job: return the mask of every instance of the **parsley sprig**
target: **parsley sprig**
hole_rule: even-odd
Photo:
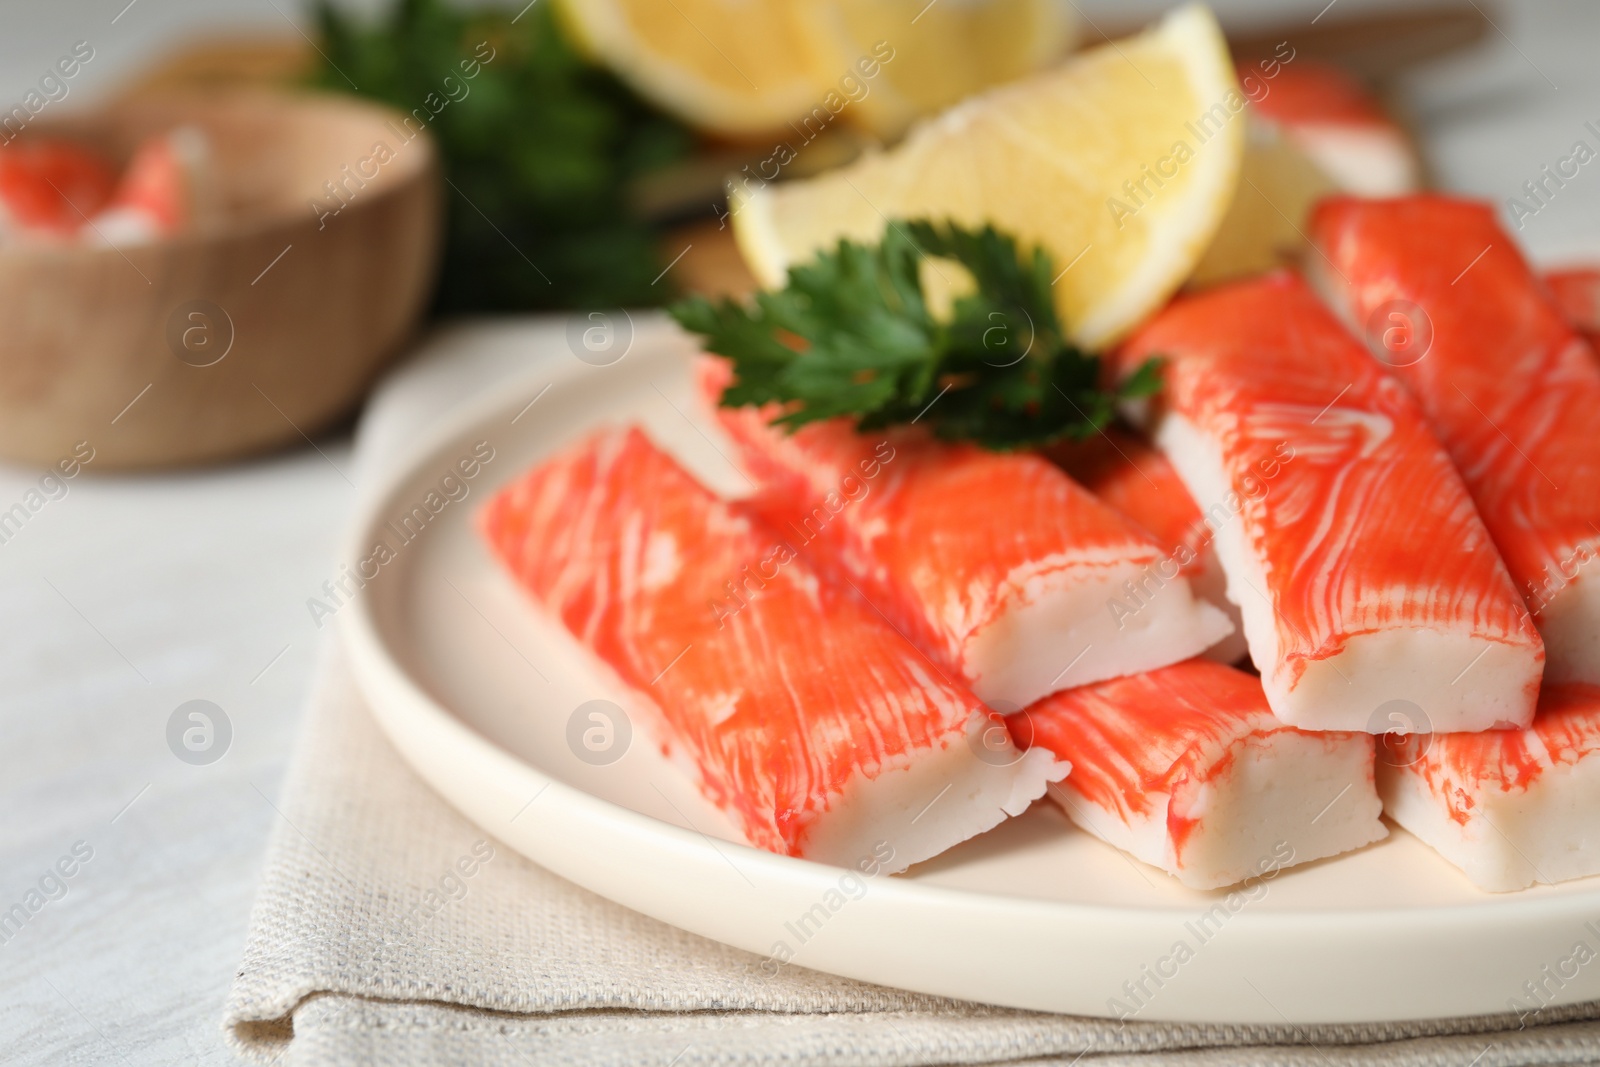
[[[312,79],[323,88],[373,97],[424,123],[441,152],[447,222],[434,311],[443,313],[660,304],[671,279],[660,279],[659,234],[635,203],[637,188],[688,156],[694,147],[692,131],[639,98],[613,75],[587,60],[570,40],[550,2],[464,5],[441,0],[393,0],[376,22],[360,17],[349,4],[316,0],[320,61]],[[395,148],[401,133],[384,137]]]
[[[818,420],[849,416],[862,431],[918,422],[945,440],[964,440],[1001,452],[1087,437],[1111,422],[1119,399],[1148,395],[1159,387],[1158,362],[1148,361],[1119,385],[1108,389],[1101,381],[1099,359],[1066,341],[1051,298],[1052,261],[1042,248],[1023,254],[1013,238],[988,225],[976,230],[922,220],[892,222],[876,246],[844,240],[809,262],[791,267],[784,289],[757,294],[750,303],[695,297],[675,304],[670,312],[684,328],[704,336],[706,348],[731,360],[736,376],[719,401],[724,406],[783,404],[775,423],[793,429]],[[948,316],[935,314],[922,281],[923,262],[932,257],[935,272],[952,260],[971,276],[971,291],[955,298]]]

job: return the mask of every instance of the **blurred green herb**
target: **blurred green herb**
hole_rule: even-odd
[[[1112,421],[1117,400],[1147,395],[1159,388],[1159,361],[1147,361],[1117,387],[1102,387],[1099,360],[1066,342],[1051,297],[1052,262],[1042,248],[1022,255],[1014,239],[989,226],[976,230],[922,221],[890,222],[882,242],[870,246],[846,240],[807,263],[790,267],[785,289],[757,294],[751,303],[695,297],[675,304],[670,312],[685,329],[704,335],[707,349],[731,359],[736,376],[719,401],[724,406],[783,404],[775,423],[792,429],[823,418],[851,417],[862,430],[919,422],[943,439],[971,441],[993,450],[1010,450],[1087,437]],[[928,256],[957,262],[973,277],[973,291],[954,300],[948,319],[931,312],[920,272]]]
[[[444,257],[434,309],[439,312],[654,304],[671,295],[667,282],[651,285],[661,269],[654,231],[629,206],[628,188],[638,177],[688,155],[692,137],[682,125],[647,106],[612,76],[582,58],[563,35],[548,0],[531,5],[515,16],[508,10],[458,9],[443,0],[400,0],[384,21],[361,24],[324,2],[318,8],[323,64],[314,77],[321,87],[370,96],[393,106],[430,130],[441,151],[448,199]]]

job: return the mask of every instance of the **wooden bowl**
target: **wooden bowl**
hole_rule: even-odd
[[[306,440],[353,407],[377,372],[412,332],[432,290],[443,210],[436,152],[426,135],[407,141],[397,113],[364,102],[335,96],[254,92],[137,98],[94,112],[35,122],[21,136],[67,136],[124,161],[143,136],[188,123],[209,134],[218,204],[214,222],[171,241],[121,249],[74,244],[0,246],[0,456],[51,466],[87,441],[95,470],[212,462]],[[335,214],[321,214],[338,205],[325,184],[344,182],[345,206]],[[374,162],[380,144],[391,154],[386,162]]]

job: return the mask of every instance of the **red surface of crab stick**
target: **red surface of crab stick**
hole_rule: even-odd
[[[479,524],[493,552],[537,603],[553,614],[635,694],[640,707],[653,708],[662,741],[696,772],[706,795],[734,818],[752,846],[851,867],[883,841],[893,848],[892,870],[925,859],[1020,812],[1068,769],[1044,752],[1021,754],[993,747],[991,715],[967,690],[945,680],[935,667],[849,591],[821,580],[782,538],[743,508],[717,499],[637,430],[603,431],[540,465],[503,489],[486,505]],[[732,579],[745,582],[737,611],[719,610]]]
[[[1151,672],[1060,692],[1007,718],[1008,729],[1019,748],[1044,748],[1073,762],[1073,774],[1049,792],[1078,826],[1197,889],[1219,888],[1281,868],[1356,849],[1386,836],[1374,781],[1374,738],[1365,732],[1307,732],[1285,725],[1270,712],[1258,678],[1219,663],[1196,659]]]
[[[1584,683],[1546,685],[1533,725],[1526,730],[1457,734],[1414,735],[1386,738],[1378,759],[1378,782],[1387,815],[1459,867],[1480,888],[1505,891],[1600,874],[1600,737],[1600,687]]]
[[[111,196],[117,175],[101,157],[71,142],[36,138],[0,148],[0,243],[20,238],[69,239],[76,235],[86,219],[99,210]]]
[[[1418,196],[1388,201],[1329,200],[1315,211],[1311,235],[1322,255],[1311,257],[1318,285],[1333,305],[1368,336],[1377,354],[1409,388],[1460,471],[1546,642],[1549,681],[1600,681],[1600,496],[1600,368],[1590,347],[1561,314],[1487,204],[1439,196]],[[1416,342],[1398,357],[1385,344],[1385,324],[1393,319],[1416,333]]]
[[[1051,462],[1033,454],[1003,454],[930,440],[914,428],[861,436],[844,420],[810,424],[792,434],[770,425],[774,410],[717,407],[716,414],[760,488],[753,504],[797,545],[813,545],[824,565],[852,584],[899,629],[973,689],[981,699],[1015,711],[1054,690],[1154,668],[1196,655],[1231,632],[1223,613],[1194,596],[1187,580],[1163,565],[1166,554],[1148,534],[1075,483]],[[713,407],[731,373],[723,361],[708,356],[701,366],[702,397]]]
[[[1593,347],[1600,344],[1600,267],[1578,267],[1574,266],[1546,272],[1543,276],[1545,286],[1568,322],[1583,334]]]
[[[1135,334],[1114,357],[1129,371],[1157,353],[1166,359],[1163,403],[1150,413],[1152,435],[1206,513],[1221,519],[1215,542],[1272,710],[1281,720],[1306,729],[1385,731],[1394,726],[1379,710],[1393,699],[1419,704],[1435,731],[1477,730],[1530,723],[1543,667],[1541,640],[1457,473],[1402,385],[1371,359],[1297,276],[1280,273],[1179,299]]]
[[[1228,614],[1236,630],[1204,652],[1206,658],[1233,664],[1245,655],[1246,646],[1238,609],[1226,596],[1226,579],[1212,541],[1216,530],[1207,522],[1174,468],[1161,453],[1137,436],[1114,426],[1085,441],[1061,444],[1046,450],[1046,455],[1061,466],[1078,483],[1147,530],[1166,551],[1177,571],[1191,583],[1195,593]]]

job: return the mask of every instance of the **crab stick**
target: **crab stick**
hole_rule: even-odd
[[[1188,283],[1195,288],[1259,274],[1304,257],[1306,219],[1317,201],[1338,191],[1366,196],[1397,195],[1417,188],[1421,168],[1409,137],[1359,81],[1337,67],[1289,54],[1286,61],[1280,56],[1238,64],[1239,87],[1250,102],[1245,112],[1247,137],[1239,182],[1227,214]]]
[[[770,424],[774,410],[716,407],[717,415],[760,488],[753,504],[800,547],[814,545],[825,565],[851,584],[892,623],[986,701],[1018,709],[1057,689],[1151,669],[1196,655],[1231,632],[1227,616],[1197,597],[1152,538],[1036,454],[1003,454],[933,441],[912,427],[878,435],[861,435],[844,420],[810,424],[791,434]],[[702,396],[714,406],[731,374],[725,362],[708,356],[702,365]]]
[[[109,165],[97,155],[67,140],[26,139],[0,149],[0,242],[20,238],[73,239],[86,219],[99,210],[110,197],[117,177]]]
[[[1307,59],[1298,59],[1276,66],[1277,73],[1269,78],[1242,64],[1239,70],[1241,84],[1251,97],[1251,120],[1276,127],[1343,191],[1362,196],[1393,196],[1413,191],[1420,186],[1421,163],[1408,135],[1384,110],[1377,98],[1351,74],[1336,66]]]
[[[1305,732],[1283,724],[1269,709],[1258,678],[1208,660],[1192,660],[1138,676],[1116,679],[1056,694],[1006,719],[1014,743],[1031,751],[1039,746],[1073,762],[1072,775],[1049,792],[1078,826],[1196,889],[1220,888],[1288,866],[1350,851],[1387,836],[1374,780],[1374,738],[1365,732]]]
[[[1226,579],[1212,541],[1215,534],[1167,458],[1139,437],[1114,426],[1087,440],[1054,446],[1045,453],[1078,483],[1144,528],[1162,545],[1197,594],[1229,615],[1235,630],[1205,652],[1206,658],[1233,664],[1245,655],[1246,647],[1238,608],[1226,597]]]
[[[210,147],[205,134],[196,127],[180,127],[145,140],[136,150],[105,209],[96,216],[90,235],[104,243],[126,247],[160,240],[202,221],[210,209],[209,192]]]
[[[1545,272],[1543,281],[1552,298],[1568,322],[1583,334],[1593,347],[1600,346],[1600,267],[1589,266],[1585,267],[1571,267]]]
[[[1378,202],[1336,198],[1317,208],[1311,234],[1321,254],[1312,258],[1316,281],[1333,306],[1367,337],[1375,355],[1405,382],[1458,467],[1546,642],[1549,680],[1600,682],[1600,509],[1600,368],[1589,346],[1561,314],[1486,203],[1431,195]],[[1389,344],[1395,329],[1416,338],[1405,346]]]
[[[1069,769],[1043,751],[1023,754],[995,741],[992,714],[964,688],[952,682],[848,590],[824,581],[775,533],[742,507],[717,499],[635,428],[602,432],[538,466],[500,491],[486,506],[479,525],[492,551],[527,592],[597,656],[650,715],[667,747],[694,770],[706,796],[729,814],[756,848],[847,866],[891,850],[891,870],[925,859],[1020,812]],[[742,576],[746,583],[739,611],[718,612],[727,583]]]
[[[1553,883],[1600,873],[1600,756],[1600,687],[1584,683],[1546,685],[1532,727],[1523,730],[1460,734],[1417,734],[1387,737],[1378,758],[1378,784],[1387,815],[1461,869],[1479,888],[1508,892],[1540,882]]]
[[[1281,272],[1179,299],[1138,331],[1114,357],[1127,370],[1158,354],[1165,358],[1165,397],[1150,414],[1152,436],[1217,527],[1216,544],[1269,705],[1283,721],[1306,729],[1387,731],[1392,727],[1379,709],[1397,698],[1420,705],[1435,731],[1471,731],[1530,722],[1543,666],[1541,640],[1457,472],[1402,386],[1373,361],[1297,276]]]

